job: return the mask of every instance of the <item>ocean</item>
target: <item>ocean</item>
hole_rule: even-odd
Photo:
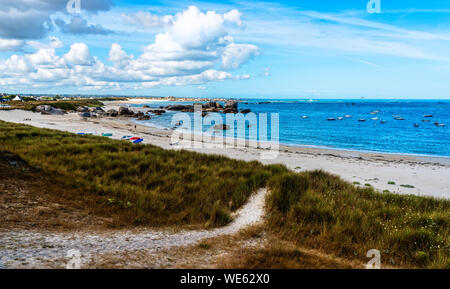
[[[279,113],[279,143],[289,145],[364,151],[439,156],[450,156],[450,100],[444,100],[314,100],[242,99],[239,105],[239,109],[249,109],[254,113]],[[167,129],[173,129],[171,122],[174,112],[169,112],[159,116],[153,116],[151,120],[137,122],[142,124]],[[155,108],[172,104],[192,104],[192,102],[162,102],[149,101],[146,105]],[[145,104],[134,104],[133,107],[141,107]],[[435,122],[446,125],[436,127]],[[423,117],[426,115],[433,117]]]

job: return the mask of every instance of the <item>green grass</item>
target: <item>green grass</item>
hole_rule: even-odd
[[[390,185],[394,185],[397,184],[393,181],[388,181],[388,184]]]
[[[416,188],[412,185],[406,184],[402,184],[399,186],[406,188]]]
[[[34,101],[18,102],[12,101],[14,102],[8,102],[9,106],[10,104],[12,109],[35,110],[37,106],[42,105],[50,105],[56,108],[63,109],[68,111],[72,110],[76,110],[80,106],[85,106],[92,107],[103,106],[102,102],[96,99],[79,99],[75,100],[71,100],[45,101],[47,100],[39,101]]]
[[[306,246],[331,252],[341,257],[358,258],[362,261],[367,261],[364,254],[371,249],[381,250],[383,261],[393,260],[393,266],[450,268],[450,248],[449,239],[450,217],[450,201],[407,195],[398,195],[390,193],[378,193],[368,187],[356,187],[322,171],[299,173],[286,173],[273,177],[269,182],[272,193],[267,200],[269,211],[268,223],[272,231],[284,239]]]
[[[207,224],[219,226],[231,222],[230,213],[244,204],[252,192],[265,185],[266,180],[277,170],[277,166],[264,166],[258,162],[249,162],[233,160],[220,156],[211,156],[184,151],[165,150],[151,145],[136,145],[126,141],[112,140],[104,137],[84,136],[15,124],[0,122],[0,147],[20,156],[32,166],[41,168],[51,178],[69,187],[75,188],[82,193],[98,196],[99,203],[113,207],[121,211],[126,220],[134,224],[158,225],[181,224]]]
[[[378,193],[372,187],[356,186],[322,171],[296,173],[281,165],[265,166],[256,161],[250,162],[234,160],[221,156],[208,155],[185,151],[166,150],[150,145],[136,145],[129,142],[94,136],[84,136],[0,121],[0,148],[18,155],[34,167],[39,168],[53,181],[75,190],[79,199],[91,200],[94,196],[96,202],[88,202],[95,214],[95,206],[113,208],[130,225],[194,225],[223,226],[231,221],[231,213],[243,205],[254,190],[267,185],[271,191],[266,201],[268,211],[266,221],[267,229],[282,240],[344,258],[367,263],[366,252],[371,249],[379,249],[382,254],[383,265],[392,260],[388,265],[408,267],[450,268],[449,230],[450,226],[450,201],[409,195],[398,195],[391,193]],[[266,266],[270,267],[270,260],[259,260]],[[68,194],[65,198],[74,198]]]

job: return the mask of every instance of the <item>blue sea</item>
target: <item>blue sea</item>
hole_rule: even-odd
[[[249,109],[254,113],[279,113],[279,140],[281,144],[364,151],[394,153],[439,156],[450,156],[450,100],[304,100],[242,99],[239,105],[239,109]],[[169,112],[160,116],[153,116],[151,120],[145,121],[139,121],[139,123],[160,128],[172,129],[171,121],[175,112]],[[192,104],[192,102],[156,102],[152,101],[145,104],[153,108],[174,104]],[[434,123],[436,122],[446,125],[438,127]],[[424,117],[424,115],[431,115],[434,117]],[[395,117],[404,119],[396,121]],[[337,120],[327,120],[333,117]],[[364,122],[358,121],[364,118]]]

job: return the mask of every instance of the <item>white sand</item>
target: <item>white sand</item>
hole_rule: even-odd
[[[249,160],[258,160],[265,164],[272,163],[281,163],[292,169],[297,171],[321,169],[340,176],[344,179],[353,182],[358,182],[362,184],[369,184],[379,190],[389,190],[396,193],[438,197],[439,198],[450,198],[450,158],[442,157],[429,157],[349,151],[281,146],[279,154],[277,158],[269,160],[260,159],[261,150],[254,148],[230,148],[210,149],[202,147],[188,149],[194,151],[212,154],[219,154],[238,159]],[[112,138],[119,139],[124,135],[135,135],[145,138],[144,142],[156,145],[166,149],[172,149],[176,148],[170,145],[171,141],[170,137],[171,131],[162,130],[141,125],[137,125],[136,133],[134,129],[135,124],[131,120],[120,118],[101,118],[84,120],[75,113],[59,116],[52,116],[18,110],[0,111],[0,120],[12,122],[29,124],[38,127],[56,129],[75,133],[82,132],[91,132],[98,135],[102,133],[113,133]],[[107,103],[107,109],[127,102]],[[413,185],[414,188],[401,187],[402,184]],[[397,185],[387,185],[388,181],[394,181]],[[28,118],[32,121],[23,121]]]

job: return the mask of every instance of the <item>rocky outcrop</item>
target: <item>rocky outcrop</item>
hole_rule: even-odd
[[[237,110],[238,108],[238,102],[233,100],[230,100],[226,102],[225,105],[225,109],[233,109]]]
[[[108,116],[112,117],[116,117],[118,116],[118,112],[117,111],[113,109],[109,109],[106,113],[105,115]]]
[[[133,116],[134,114],[134,112],[127,107],[120,107],[118,113],[121,116]]]
[[[53,106],[47,105],[40,105],[35,108],[36,113],[37,112],[41,112],[41,114],[54,115],[63,115],[67,112],[65,110],[61,109],[54,108]]]
[[[89,110],[90,109],[86,106],[80,106],[78,107],[77,108],[77,112],[88,112]]]

